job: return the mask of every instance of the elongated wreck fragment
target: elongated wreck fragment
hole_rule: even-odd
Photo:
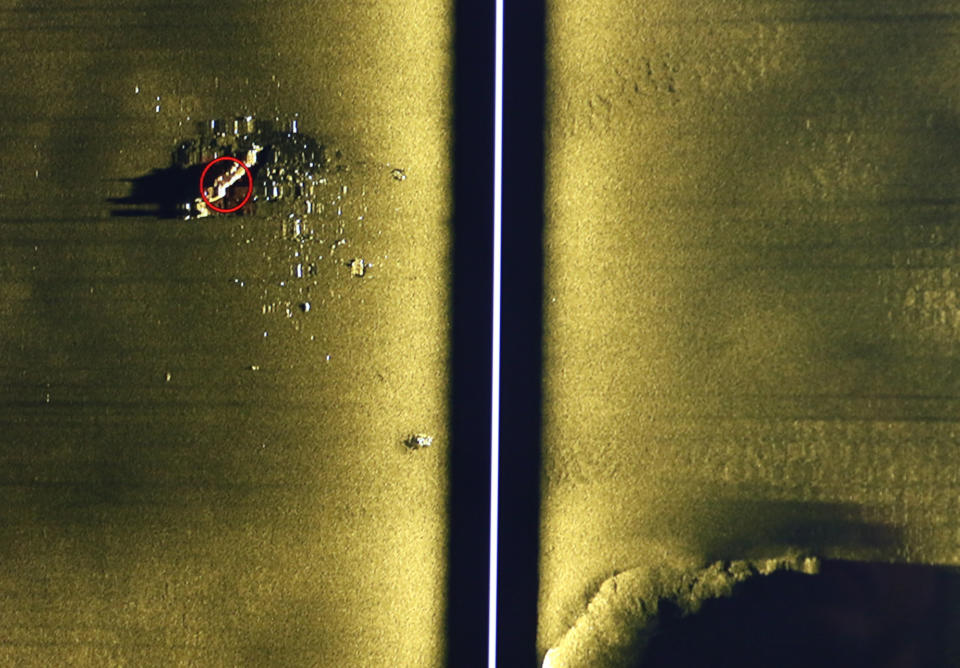
[[[683,616],[696,614],[705,602],[711,599],[731,596],[736,585],[752,578],[767,576],[778,571],[790,571],[811,575],[820,572],[820,561],[814,557],[791,553],[776,558],[715,563],[701,570],[687,570],[673,566],[631,569],[607,579],[589,604],[587,610],[554,648],[546,653],[542,668],[623,668],[641,666],[646,649],[661,626],[661,610],[668,607]]]
[[[226,200],[229,189],[246,176],[247,172],[239,162],[231,161],[228,170],[215,178],[213,184],[205,189],[204,194],[206,198],[196,197],[193,204],[194,217],[199,218],[211,215],[212,211],[208,205],[208,202],[215,205]],[[257,156],[263,147],[254,143],[246,153],[242,161],[248,170],[254,167],[257,162]],[[253,187],[252,183],[247,187]]]

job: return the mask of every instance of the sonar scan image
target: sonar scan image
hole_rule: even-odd
[[[958,652],[958,408],[956,275],[957,203],[956,7],[948,3],[851,2],[548,3],[543,448],[537,659],[544,668],[619,666],[957,666]]]
[[[0,492],[0,665],[67,666],[441,666],[445,661],[448,416],[450,161],[450,29],[447,3],[243,2],[224,9],[201,3],[115,2],[71,3],[17,0],[0,4],[0,113],[10,163],[0,173],[0,450],[6,472]]]
[[[240,0],[229,3],[147,0],[0,0],[0,666],[427,668],[954,668],[960,664],[960,7],[955,0],[375,0]]]

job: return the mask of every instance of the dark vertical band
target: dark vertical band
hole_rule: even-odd
[[[502,271],[500,480],[498,562],[498,666],[535,666],[539,547],[541,414],[544,188],[545,1],[528,0],[521,2],[505,2],[504,27]]]
[[[451,413],[448,579],[447,642],[447,666],[468,668],[487,665],[490,475],[493,253],[493,175],[495,28],[494,2],[456,2],[454,61],[454,142],[453,199]]]

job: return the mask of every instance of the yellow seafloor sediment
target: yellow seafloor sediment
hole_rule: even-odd
[[[29,9],[26,3],[3,3],[0,98],[8,165],[0,174],[0,307],[8,316],[0,327],[0,441],[10,471],[0,533],[5,568],[0,623],[10,633],[0,648],[0,663],[11,665],[211,665],[436,666],[443,665],[446,557],[448,288],[451,18],[449,2],[240,3],[226,17],[197,8],[136,1]],[[110,216],[108,198],[128,195],[129,180],[167,166],[171,150],[202,120],[250,115],[262,120],[298,112],[300,126],[349,163],[342,215],[328,205],[323,270],[305,301],[282,296],[295,276],[280,237],[281,222],[262,215],[206,218],[189,222]],[[432,447],[409,453],[403,440],[421,432],[434,438]],[[361,277],[350,272],[356,257],[367,263]],[[399,167],[407,177],[401,184],[390,172]]]
[[[928,2],[919,11],[895,2],[846,2],[843,7],[813,2],[557,2],[548,3],[544,454],[539,647],[541,656],[575,624],[602,582],[615,573],[678,560],[736,559],[795,544],[828,557],[946,563],[959,561],[955,381],[952,373],[960,327],[955,269],[957,105],[953,67],[958,45],[949,2]]]

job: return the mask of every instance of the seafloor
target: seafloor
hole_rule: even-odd
[[[448,2],[388,1],[176,3],[142,0],[66,3],[49,0],[0,1],[0,111],[4,158],[0,176],[0,561],[0,665],[435,666],[442,665],[446,530],[447,402],[450,34]],[[170,165],[171,150],[194,134],[196,121],[298,114],[300,128],[342,155],[350,169],[331,175],[324,211],[302,222],[316,233],[308,242],[278,206],[251,215],[184,220],[113,214],[110,200],[130,196],[131,180]],[[432,446],[412,453],[403,443],[416,433],[433,437]]]
[[[959,46],[955,3],[941,1],[747,2],[549,2],[544,490],[539,655],[558,643],[608,576],[683,559],[702,566],[714,560],[772,556],[792,545],[831,558],[953,565],[960,563],[960,373],[960,280],[957,269],[960,124],[956,66]]]

